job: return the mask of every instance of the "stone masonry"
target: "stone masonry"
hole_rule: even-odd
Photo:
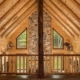
[[[32,14],[29,18],[29,54],[38,54],[38,11],[36,11],[33,13]],[[43,14],[43,22],[44,20],[43,25],[43,30],[44,28],[43,34],[44,32],[43,39],[43,44],[44,50],[44,54],[50,54],[51,48],[51,37],[50,39],[51,35],[51,19],[49,15],[44,11]]]

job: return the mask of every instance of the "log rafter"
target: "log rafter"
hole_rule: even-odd
[[[23,7],[29,0],[28,0],[24,2],[24,0],[21,0],[21,1],[11,8],[7,14],[6,12],[6,15],[1,18],[0,21],[0,30],[4,29],[3,26],[6,25],[7,21],[8,23],[10,19]]]
[[[7,38],[10,38],[21,25],[22,27],[25,22],[26,24],[26,21],[31,14],[36,10],[37,6],[34,6],[29,9],[29,13],[23,20],[22,18],[22,22],[21,20],[19,24],[16,24],[18,25],[14,27],[11,31],[11,32],[6,35]],[[33,8],[34,8],[34,9],[33,10]]]
[[[73,0],[61,0],[64,4],[68,6],[80,19],[80,6]],[[73,6],[74,6],[74,7],[73,8]]]
[[[60,17],[62,16],[57,15],[57,13],[61,14],[59,12],[55,12],[52,7],[54,6],[48,7],[52,4],[49,4],[49,1],[47,5],[46,2],[44,6],[47,8],[49,9],[47,10],[50,10],[53,14],[64,26],[66,28],[70,31],[73,35],[78,36],[70,26],[69,27],[67,23],[65,23],[65,21]]]
[[[37,5],[36,2],[30,6],[21,17],[19,17],[17,21],[10,26],[10,28],[9,28],[1,35],[2,37],[6,36],[18,25],[20,24],[18,23],[22,23],[21,22],[26,16],[30,14],[30,10],[31,12],[33,8],[34,11],[34,9]],[[31,6],[31,10],[30,8]]]
[[[57,16],[59,16],[60,19],[62,19],[60,20],[64,22],[64,25],[66,25],[67,29],[73,34],[77,36],[78,36],[76,32],[76,30],[79,34],[80,31],[77,29],[76,28],[74,24],[69,20],[70,19],[66,17],[68,16],[64,15],[65,14],[61,12],[53,3],[49,1],[46,1],[44,2],[48,4],[46,5],[45,3],[46,6],[50,6],[52,9],[52,10],[56,12]],[[54,12],[53,11],[53,13],[54,13]],[[68,27],[68,25],[69,25],[69,26]],[[74,30],[73,31],[73,29],[74,29]]]
[[[64,13],[73,23],[74,21],[74,24],[78,25],[76,26],[80,28],[80,21],[79,17],[76,16],[64,3],[59,0],[54,1],[56,0],[50,0]]]
[[[20,16],[24,14],[27,9],[36,1],[34,0],[32,1],[27,2],[27,3],[22,9],[18,11],[19,12],[15,14],[10,20],[9,22],[8,20],[8,23],[4,25],[3,29],[4,27],[5,29],[1,31],[1,35],[2,34],[7,30],[9,29],[11,25],[17,21]]]
[[[47,1],[45,0],[45,4],[48,6],[46,6],[49,11],[52,12],[53,15],[57,20],[60,24],[60,25],[64,26],[64,27],[68,32],[68,33],[72,35],[72,37],[74,36],[78,36],[80,33],[80,21],[79,16],[76,15],[79,15],[74,12],[73,11],[71,8],[72,7],[68,5],[65,3],[63,2],[68,0],[47,0]],[[8,36],[10,32],[11,31],[13,30],[14,32],[15,27],[19,25],[19,24],[23,19],[22,15],[25,15],[23,14],[27,11],[25,11],[27,7],[28,2],[29,3],[31,4],[29,0],[24,0],[24,1],[22,0],[18,1],[20,0],[16,1],[16,2],[14,1],[15,4],[10,8],[9,6],[8,8],[3,16],[1,16],[0,23],[0,31],[2,36]],[[79,6],[80,2],[79,4],[80,0],[72,0],[74,1],[70,0],[74,3],[71,3],[76,6],[78,5]],[[4,0],[0,0],[3,1],[5,5],[6,1],[4,2]],[[77,9],[79,7],[73,8],[79,10]],[[52,10],[49,10],[49,6],[50,8]],[[4,4],[0,5],[0,8],[2,5]],[[19,10],[14,10],[17,9]],[[19,1],[19,3],[17,2]],[[23,3],[23,7],[22,5]]]
[[[73,35],[72,34],[61,22],[52,14],[52,10],[48,9],[47,8],[46,6],[45,9],[51,16],[60,26],[58,26],[62,28],[60,29],[63,29],[66,33],[66,34],[72,38],[75,36]]]
[[[0,0],[0,5],[2,5],[5,1],[6,0]]]
[[[79,5],[80,5],[80,0],[73,0]]]
[[[20,0],[7,0],[4,2],[5,3],[1,5],[0,8],[0,18],[4,16],[5,13],[6,15],[6,11],[7,13],[10,9],[11,8]],[[7,6],[6,7],[6,5],[7,5]]]

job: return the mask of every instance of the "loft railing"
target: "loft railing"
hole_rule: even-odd
[[[4,55],[0,55],[0,74],[29,74],[27,75],[37,74],[38,72],[38,55],[36,54],[37,55],[27,54],[6,54]],[[44,71],[45,75],[48,74],[76,74],[80,73],[80,54],[45,54],[44,57]]]
[[[45,67],[44,66],[45,71],[44,69],[46,75],[47,74],[79,74],[80,72],[80,54],[53,54],[51,55],[44,55],[45,59],[44,63]]]
[[[38,64],[38,55],[32,55],[28,54],[30,55],[26,54],[7,54],[5,55],[0,55],[0,74],[30,74],[28,75],[33,74],[37,74]],[[34,59],[33,60],[33,58],[34,58]]]

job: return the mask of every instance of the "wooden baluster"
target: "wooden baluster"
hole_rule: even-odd
[[[5,74],[5,60],[3,55],[3,71]]]
[[[2,66],[1,62],[2,64],[1,60],[2,62],[1,57],[0,55],[0,74],[2,71],[1,66]]]
[[[13,72],[13,68],[14,68],[13,64],[13,60],[14,60],[12,55],[11,65],[12,63],[12,74]]]
[[[68,66],[68,62],[66,60],[67,58],[67,56],[63,56],[63,61],[64,59],[63,64],[63,68],[65,73],[69,72],[68,71],[67,69],[66,71],[66,65]],[[64,63],[66,62],[66,64]]]
[[[75,56],[75,71],[77,74],[77,56]]]
[[[72,73],[74,73],[73,68],[73,64],[74,66],[73,61],[73,55],[72,57]]]
[[[61,72],[62,74],[63,64],[63,56],[60,56],[61,60]]]
[[[6,73],[7,68],[6,70],[7,67],[6,64],[6,56],[4,56],[4,72]]]
[[[76,58],[76,73],[78,73],[78,64],[77,55]]]
[[[23,56],[21,56],[21,73],[23,73],[23,64],[22,66],[23,62]]]
[[[57,74],[58,72],[58,56],[56,56],[57,60]]]
[[[56,56],[54,56],[54,73],[56,69]]]
[[[68,55],[68,65],[67,69],[69,67],[69,74],[71,70],[70,69],[71,69],[70,64],[70,57]]]
[[[38,73],[37,72],[36,65],[36,56],[34,56],[34,72]]]
[[[17,73],[17,56],[15,56],[15,73]]]
[[[19,56],[19,73],[21,73],[21,56]]]
[[[8,74],[10,71],[10,56],[8,56]]]
[[[49,57],[47,55],[47,69],[49,74],[49,68],[50,70],[49,66],[50,68],[49,61]]]
[[[31,72],[33,75],[33,64],[32,57],[34,56],[31,56]]]
[[[23,68],[23,73],[25,73],[25,56],[22,56],[22,60],[23,58],[22,63],[23,63],[22,66],[23,64],[22,70]]]
[[[29,67],[28,61],[28,57],[26,55],[26,73],[29,73],[28,65]]]
[[[2,68],[2,55],[1,58],[1,73],[3,71]]]
[[[52,64],[53,68],[53,74],[54,72],[54,55],[53,58],[53,66]]]
[[[15,59],[16,61],[15,56],[13,56],[12,65],[13,63],[13,74],[15,71]]]
[[[39,64],[38,66],[39,62],[38,63],[39,58],[38,55],[37,58],[36,67],[38,70],[39,71],[38,67],[39,69]]]
[[[18,74],[20,72],[19,67],[20,69],[19,65],[20,67],[19,60],[19,56],[17,56],[17,72]]]
[[[52,74],[54,70],[53,63],[53,57],[55,56],[52,56],[52,61],[51,59],[52,63],[51,61],[52,66],[51,64],[52,68]]]
[[[50,73],[52,73],[52,56],[49,56],[50,65],[49,69],[50,67]]]
[[[33,56],[33,71],[35,74],[36,70],[35,64],[36,65],[35,63],[37,61],[35,60],[35,56]]]
[[[45,72],[48,73],[48,67],[47,62],[48,64],[47,57],[46,55],[45,58],[45,67],[44,65],[45,69]]]
[[[25,56],[23,56],[23,73],[25,73]]]
[[[80,72],[80,55],[79,57],[79,74]]]

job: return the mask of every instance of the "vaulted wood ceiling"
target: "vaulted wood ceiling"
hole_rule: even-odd
[[[32,12],[36,10],[38,6],[38,2],[37,1],[39,0],[0,0],[0,34],[2,37],[6,36],[4,37],[9,37],[20,27],[20,23],[23,23],[21,22],[26,21],[25,18],[26,16],[26,18],[30,16]],[[78,37],[80,34],[80,0],[44,0],[44,10],[52,17],[50,18],[54,18],[54,19],[66,33],[67,34],[72,38],[75,36],[76,37]]]

